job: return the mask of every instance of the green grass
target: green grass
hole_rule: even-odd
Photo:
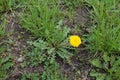
[[[120,22],[119,24],[120,18],[117,16],[119,16],[119,12],[115,12],[120,10],[116,9],[117,4],[118,6],[118,1],[116,0],[115,2],[113,1],[102,1],[104,0],[100,1],[96,0],[96,1],[89,2],[93,8],[94,12],[92,14],[92,19],[97,22],[93,22],[92,26],[93,28],[92,32],[93,30],[93,32],[88,35],[88,39],[89,45],[88,45],[91,50],[91,51],[98,52],[116,53],[119,53],[120,44],[119,39],[120,41],[120,32],[119,34],[120,28]]]
[[[119,17],[120,9],[118,8],[119,2],[119,0],[112,0],[114,1],[106,0],[102,0],[100,1],[96,0],[92,1],[90,0],[86,0],[88,4],[92,7],[93,10],[91,12],[91,19],[93,20],[92,24],[91,29],[92,32],[88,34],[86,39],[88,44],[88,46],[91,51],[92,52],[97,54],[95,55],[101,55],[90,61],[93,66],[97,68],[97,69],[93,70],[95,69],[92,70],[90,75],[95,77],[96,80],[118,80],[120,79],[118,75],[119,75],[120,70],[117,70],[116,72],[116,68],[120,68],[118,65],[119,65],[119,60],[120,46],[120,15]],[[100,71],[104,70],[103,71],[103,72]]]
[[[85,1],[83,0],[65,0],[66,6],[70,9],[75,9],[75,8],[83,6]]]
[[[35,1],[33,0],[32,2],[28,2],[27,7],[24,11],[25,12],[21,13],[22,25],[24,28],[32,33],[37,36],[45,38],[47,36],[49,35],[47,34],[51,34],[54,33],[55,27],[60,19],[62,19],[62,15],[61,17],[58,17],[60,11],[59,10],[58,5],[55,1],[54,3],[54,0],[51,0],[51,4],[48,0],[45,2],[43,0]]]
[[[2,38],[5,34],[5,27],[7,22],[6,19],[5,15],[2,15],[0,18],[1,18],[0,31],[0,38]]]
[[[11,73],[10,70],[8,74],[7,70],[11,68],[14,64],[11,60],[11,56],[9,55],[8,55],[7,56],[3,58],[3,56],[0,56],[0,79],[3,80],[7,78],[10,74]],[[0,51],[2,49],[4,49],[0,47]],[[2,47],[4,47],[3,45]],[[3,55],[3,54],[2,53],[2,55]]]
[[[4,12],[2,13],[13,11],[19,9],[17,8],[21,8],[25,6],[23,5],[27,2],[23,0],[1,0],[0,3],[0,12]]]

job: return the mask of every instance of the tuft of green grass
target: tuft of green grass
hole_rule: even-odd
[[[32,0],[32,2],[28,2],[27,7],[23,12],[21,15],[22,22],[21,23],[23,28],[29,31],[35,35],[36,36],[45,38],[48,34],[52,35],[50,34],[54,33],[55,27],[56,26],[58,21],[63,18],[62,17],[61,15],[59,18],[59,12],[58,3],[57,3],[53,0],[51,0],[51,2],[48,0],[45,2],[43,1],[45,0],[40,0],[36,1]]]
[[[0,12],[4,12],[2,13],[7,12],[14,10],[18,8],[23,7],[26,2],[27,1],[21,0],[1,0],[0,3]]]
[[[90,0],[86,0],[87,4],[92,7],[91,14],[91,19],[93,20],[91,29],[92,33],[91,31],[87,36],[85,40],[87,41],[89,49],[92,50],[90,51],[99,55],[101,55],[94,59],[93,59],[90,61],[93,66],[94,67],[98,69],[95,69],[91,70],[90,76],[96,77],[94,78],[97,80],[118,80],[120,79],[119,75],[118,77],[120,71],[119,69],[120,67],[117,65],[120,65],[119,61],[120,45],[120,18],[119,13],[120,11],[118,7],[119,3],[119,0],[96,0],[92,1]]]
[[[114,53],[118,53],[120,52],[119,47],[120,49],[120,25],[119,20],[120,22],[119,13],[120,12],[115,12],[120,10],[116,9],[116,7],[118,4],[118,0],[114,1],[110,1],[106,0],[107,1],[101,0],[102,1],[95,0],[93,1],[87,0],[90,5],[91,5],[93,9],[92,16],[93,14],[92,19],[94,20],[92,26],[93,26],[92,29],[93,29],[91,33],[87,35],[88,47],[92,50],[90,51],[97,52],[101,52]]]
[[[74,9],[78,7],[83,5],[84,4],[84,0],[65,0],[65,2],[66,6],[70,9]]]
[[[5,28],[7,23],[5,15],[2,15],[1,17],[1,21],[0,24],[1,22],[0,27],[0,38],[4,36],[5,34]]]
[[[0,59],[0,79],[3,80],[7,78],[9,75],[11,73],[6,71],[11,68],[14,64],[11,60],[11,56],[9,54],[8,56],[3,58],[1,54]],[[0,47],[0,49],[1,49],[1,48]]]
[[[12,8],[15,4],[15,0],[8,0],[10,1],[5,0],[1,0],[0,3],[0,11],[5,11],[13,9]]]

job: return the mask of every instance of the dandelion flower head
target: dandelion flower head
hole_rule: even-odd
[[[70,37],[69,41],[71,46],[75,47],[79,47],[79,46],[82,42],[81,43],[81,38],[77,35],[74,35],[70,36]]]

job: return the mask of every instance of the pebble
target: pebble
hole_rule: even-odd
[[[23,62],[23,56],[21,54],[17,61],[20,63],[21,62]]]

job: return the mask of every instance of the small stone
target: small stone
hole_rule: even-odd
[[[21,54],[17,61],[19,62],[23,62],[23,58]]]

